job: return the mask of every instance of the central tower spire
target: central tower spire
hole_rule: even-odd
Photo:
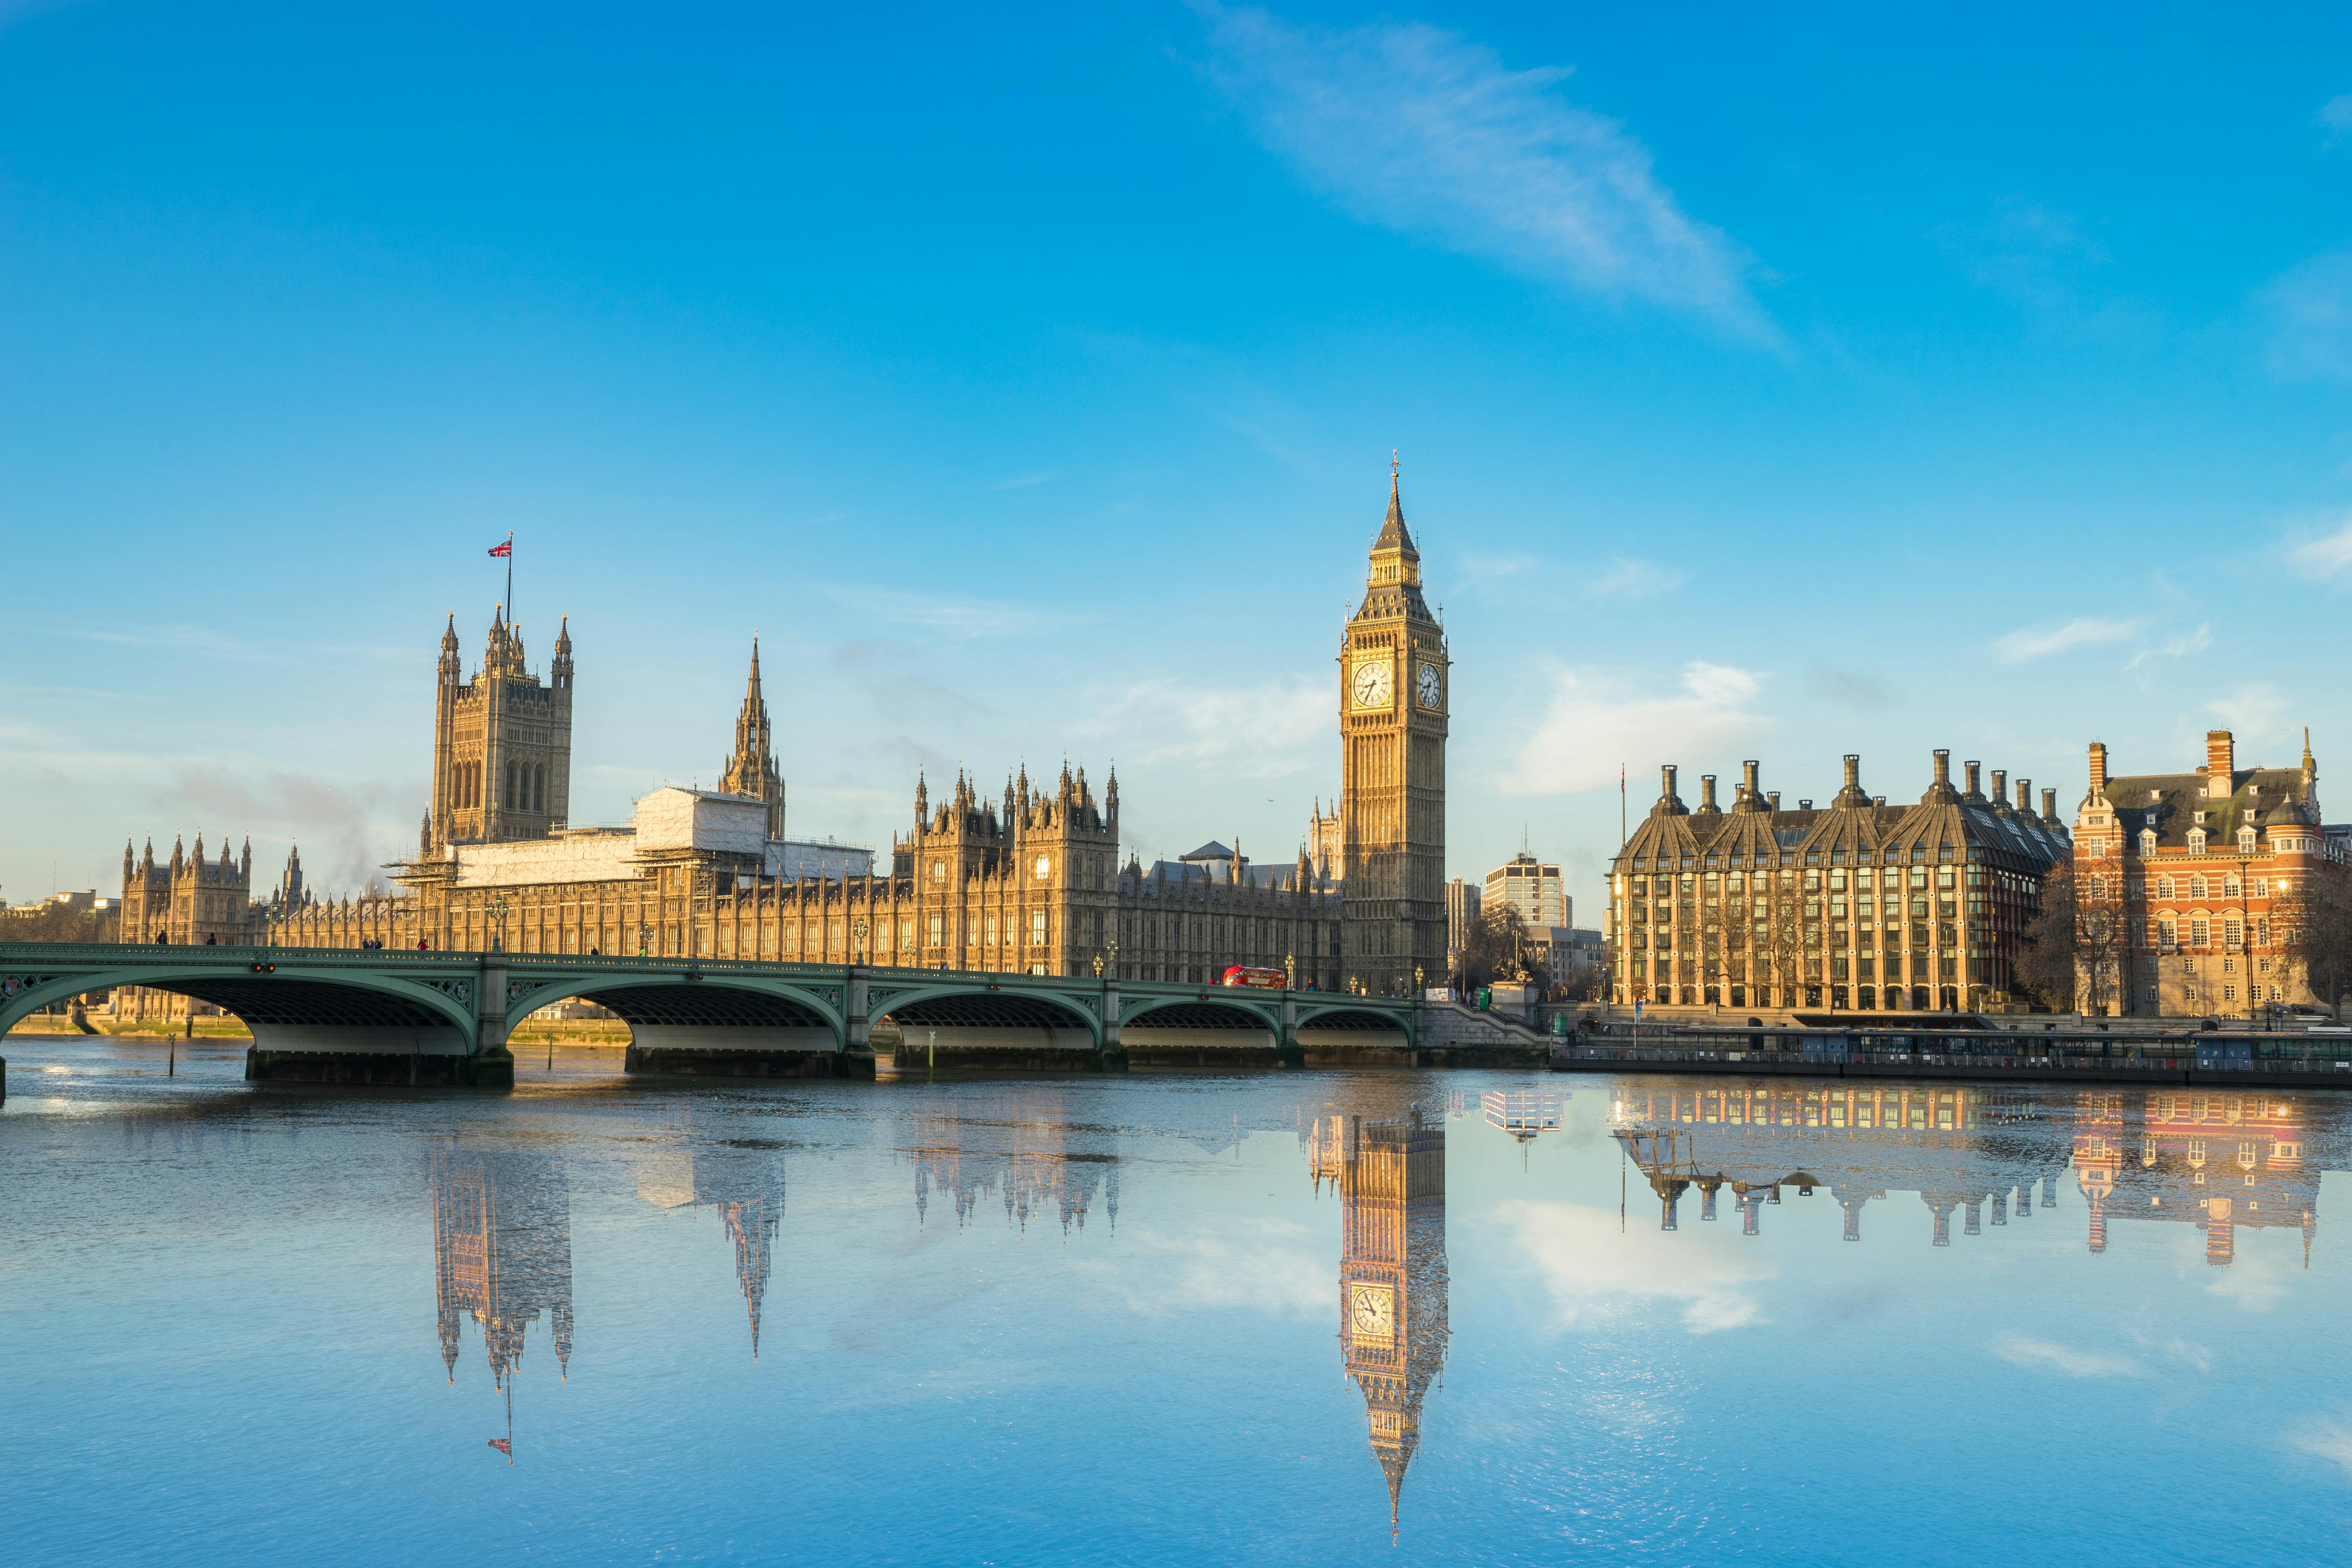
[[[737,721],[733,751],[722,769],[718,787],[723,792],[755,797],[767,804],[767,837],[777,841],[785,836],[785,787],[773,754],[771,721],[762,690],[757,637],[753,640],[746,694]]]

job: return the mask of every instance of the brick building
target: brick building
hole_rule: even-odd
[[[2313,1000],[2294,952],[2292,904],[2308,879],[2346,875],[2344,838],[2324,828],[2308,737],[2298,768],[2239,768],[2231,731],[2209,731],[2204,766],[2181,773],[2112,776],[2105,745],[2089,746],[2089,788],[2076,814],[2074,855],[2078,915],[2077,992],[2084,1011],[2160,1016],[2255,1016],[2263,1007]]]

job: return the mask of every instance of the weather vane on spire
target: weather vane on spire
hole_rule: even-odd
[[[1391,469],[1392,480],[1397,478],[1399,470],[1399,456],[1398,449],[1392,447],[1391,463]]]

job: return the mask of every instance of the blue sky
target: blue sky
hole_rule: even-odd
[[[1391,447],[1455,658],[1449,868],[1475,878],[1519,846],[1568,861],[1589,924],[1627,769],[1638,814],[1664,761],[1731,778],[1751,755],[1789,798],[1832,794],[1843,752],[1890,797],[1916,795],[1936,745],[2080,796],[2085,742],[2105,739],[2126,772],[2194,765],[2208,725],[2233,724],[2249,760],[2344,756],[2344,587],[2352,582],[2352,23],[2339,8],[1817,9],[1791,17],[1735,7],[933,9],[187,7],[0,2],[0,526],[11,582],[0,626],[0,892],[110,883],[124,837],[246,834],[272,866],[298,834],[315,877],[348,887],[413,843],[425,795],[435,638],[453,607],[470,662],[502,584],[485,547],[515,531],[520,615],[536,663],[568,612],[579,654],[574,819],[616,822],[652,784],[714,775],[730,742],[749,640],[761,636],[798,833],[883,844],[908,817],[914,775],[1119,764],[1129,834],[1147,859],[1214,837],[1286,858],[1338,779],[1335,647],[1381,510]]]

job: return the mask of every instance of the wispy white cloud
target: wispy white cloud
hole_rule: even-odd
[[[2243,742],[2257,743],[2284,738],[2288,732],[2286,721],[2293,703],[2276,687],[2265,682],[2252,682],[2242,685],[2231,693],[2204,704],[2205,710],[2222,721]]]
[[[2316,116],[2317,122],[2326,132],[2325,144],[2332,148],[2352,139],[2352,93],[2336,95],[2321,106]]]
[[[2133,636],[2145,624],[2141,621],[2078,617],[2063,623],[2021,628],[1996,639],[1991,646],[1995,656],[2005,663],[2017,663],[2062,652],[2079,647],[2121,641]]]
[[[1636,601],[1672,592],[1686,580],[1682,573],[1638,559],[1615,557],[1610,568],[1591,583],[1590,591],[1596,596]]]
[[[2326,1418],[2313,1418],[2289,1438],[2294,1448],[2334,1463],[2342,1468],[2347,1479],[2352,1479],[2352,1428]]]
[[[836,586],[828,591],[840,605],[882,623],[932,631],[957,637],[982,638],[1017,636],[1039,629],[1055,618],[1034,607],[971,596],[923,595],[900,591]]]
[[[1242,778],[1270,779],[1294,776],[1321,763],[1334,718],[1335,696],[1328,681],[1301,677],[1252,685],[1219,686],[1192,684],[1166,678],[1147,679],[1102,695],[1090,708],[1099,716],[1084,727],[1087,733],[1114,738],[1139,737],[1133,745],[1120,738],[1118,756],[1143,763],[1180,761],[1193,768]]]
[[[2200,1343],[2179,1339],[2157,1340],[2136,1329],[2131,1331],[2134,1340],[2146,1349],[2159,1351],[2170,1359],[2192,1367],[2200,1372],[2210,1372],[2212,1358],[2209,1348]]]
[[[1665,692],[1637,690],[1607,675],[1565,668],[1555,672],[1552,695],[1544,714],[1500,782],[1504,794],[1549,795],[1613,784],[1621,765],[1632,764],[1638,773],[1663,762],[1730,749],[1761,737],[1773,728],[1773,720],[1753,710],[1766,677],[1762,672],[1695,660],[1684,668],[1675,690]]]
[[[1516,1200],[1498,1205],[1495,1215],[1516,1237],[1546,1287],[1560,1326],[1654,1302],[1678,1310],[1682,1327],[1696,1335],[1735,1329],[1763,1321],[1763,1306],[1755,1288],[1774,1273],[1767,1256],[1725,1245],[1713,1237],[1681,1232],[1671,1246],[1662,1245],[1654,1230],[1621,1234],[1617,1214],[1571,1203]]]
[[[1962,263],[1975,281],[2037,311],[2054,311],[2078,303],[2086,269],[2105,263],[2106,254],[2071,214],[2014,196],[2003,202],[1990,221],[1978,225],[1948,225],[1937,232],[1940,242]]]
[[[1196,1],[1217,57],[1217,76],[1267,146],[1350,216],[1613,300],[1636,299],[1689,311],[1759,342],[1776,335],[1749,292],[1745,257],[1722,233],[1690,217],[1655,175],[1650,151],[1618,122],[1570,103],[1553,89],[1570,73],[1565,68],[1507,68],[1495,50],[1456,33],[1416,23],[1379,22],[1343,31],[1290,24],[1261,9]]]
[[[1216,1230],[1172,1233],[1130,1227],[1120,1232],[1121,1252],[1129,1255],[1131,1267],[1087,1259],[1074,1260],[1079,1272],[1093,1276],[1130,1310],[1148,1316],[1165,1316],[1211,1310],[1234,1309],[1280,1317],[1312,1320],[1330,1311],[1331,1293],[1328,1265],[1319,1261],[1309,1228],[1293,1222],[1267,1218],[1245,1221]]]
[[[1465,555],[1460,561],[1456,574],[1458,580],[1474,586],[1489,586],[1538,570],[1544,564],[1538,557],[1523,553],[1490,554],[1473,552]]]
[[[2168,636],[2156,644],[2139,650],[2126,667],[2126,670],[2137,668],[2158,658],[2178,658],[2207,650],[2212,642],[2210,625],[2207,622],[2187,631]]]
[[[2288,378],[2352,379],[2352,247],[2316,256],[2279,277],[2258,294],[2257,301],[2270,319],[2267,363],[2273,373]]]
[[[2332,531],[2306,541],[2290,550],[2288,559],[2300,574],[2316,581],[2333,581],[2352,571],[2352,513],[2348,513]]]
[[[2231,1267],[2208,1280],[2205,1292],[2229,1301],[2244,1311],[2269,1312],[2290,1296],[2294,1279],[2293,1267],[2284,1257],[2251,1249],[2239,1252]]]
[[[2074,1349],[2047,1341],[2013,1334],[2002,1334],[1993,1344],[1993,1352],[2006,1362],[2031,1370],[2049,1370],[2077,1380],[2102,1378],[2144,1378],[2149,1374],[2144,1365],[2132,1358],[2092,1351]]]

